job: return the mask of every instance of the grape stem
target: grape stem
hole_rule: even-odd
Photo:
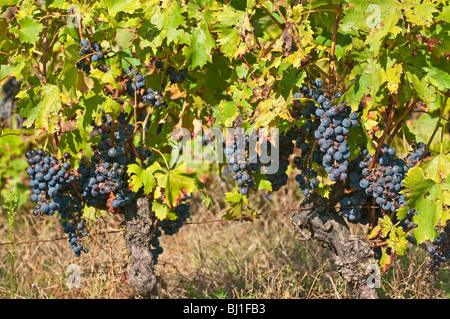
[[[75,192],[82,203],[84,203],[85,202],[79,191],[77,185],[76,187],[75,183],[71,182],[71,186],[72,186]]]
[[[153,148],[154,147],[149,147],[149,149],[158,153],[163,159],[165,163],[167,170],[170,171],[170,168],[166,159],[162,153],[162,152],[157,149]]]

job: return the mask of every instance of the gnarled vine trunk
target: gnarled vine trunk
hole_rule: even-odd
[[[342,217],[336,213],[334,207],[343,195],[344,188],[343,185],[335,184],[329,199],[324,198],[317,194],[313,193],[307,196],[302,203],[301,209],[293,215],[291,221],[295,229],[307,240],[312,239],[317,240],[332,250],[335,255],[335,262],[338,268],[338,271],[351,286],[356,297],[362,299],[378,299],[378,295],[374,285],[371,279],[373,275],[373,265],[376,265],[374,254],[367,241],[355,235],[351,235],[348,226]]]
[[[153,299],[158,299],[157,286],[157,279],[154,273],[154,259],[151,250],[151,240],[154,236],[156,229],[156,218],[152,212],[150,199],[143,197],[138,199],[125,207],[124,212],[126,224],[126,232],[125,237],[129,253],[129,260],[128,264],[129,270],[129,280],[135,292],[144,298]]]

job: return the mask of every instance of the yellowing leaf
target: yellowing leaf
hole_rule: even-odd
[[[402,70],[403,72],[402,65],[397,63],[398,64],[389,65],[389,62],[386,70],[383,74],[383,81],[387,82],[387,86],[388,90],[392,93],[397,93],[397,92],[401,78]]]

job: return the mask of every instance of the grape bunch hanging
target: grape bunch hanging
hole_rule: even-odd
[[[87,232],[82,215],[82,209],[83,207],[81,199],[77,196],[76,189],[80,184],[80,179],[71,169],[70,162],[61,162],[56,158],[48,154],[42,149],[29,151],[25,154],[29,166],[26,170],[27,174],[31,177],[30,184],[32,191],[30,198],[32,202],[36,203],[33,211],[33,215],[42,219],[44,215],[51,216],[58,212],[64,232],[69,235],[69,242],[74,252],[75,256],[80,256],[81,252],[88,252],[88,249],[83,247],[83,238],[87,236]],[[64,160],[70,159],[70,153],[64,153]]]
[[[238,187],[238,192],[242,195],[246,195],[250,188],[254,187],[254,181],[253,172],[260,169],[257,153],[250,149],[250,139],[255,137],[243,133],[242,128],[237,128],[231,138],[223,141],[224,145],[224,151],[227,164],[228,162],[233,173],[233,180],[235,180]]]

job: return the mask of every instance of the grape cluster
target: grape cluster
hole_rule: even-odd
[[[151,240],[150,242],[152,247],[151,251],[153,258],[153,263],[156,264],[158,263],[158,257],[163,253],[163,249],[160,245],[159,237],[163,236],[162,235],[162,233],[160,229],[157,229],[154,236]]]
[[[410,208],[407,212],[405,218],[402,219],[399,224],[404,230],[415,228],[417,225],[413,222],[413,218],[416,214],[417,216],[417,212],[414,208]],[[403,204],[399,201],[401,206],[403,205],[407,205],[406,200]]]
[[[88,205],[95,206],[103,206],[109,201],[113,209],[118,209],[128,204],[135,198],[136,194],[128,189],[128,177],[126,173],[127,166],[132,163],[136,163],[136,154],[129,151],[127,144],[127,139],[131,137],[133,132],[133,125],[126,123],[127,113],[123,112],[118,117],[117,133],[112,129],[114,124],[108,116],[102,117],[102,124],[98,130],[100,132],[100,140],[92,157],[89,166],[84,162],[80,162],[78,171],[81,176],[82,185],[81,188],[82,196]],[[145,164],[151,153],[148,149],[144,152],[137,148],[136,152]]]
[[[82,57],[91,54],[90,59],[93,62],[104,60],[104,54],[103,54],[101,45],[96,41],[93,41],[90,45],[88,40],[83,38],[80,42],[80,46],[79,55]],[[84,59],[76,63],[77,68],[81,70],[86,72],[88,75],[90,72],[90,67],[87,59]]]
[[[64,232],[68,234],[69,238],[69,242],[74,252],[75,256],[80,256],[82,251],[87,252],[88,250],[82,246],[82,239],[87,236],[86,228],[82,216],[82,203],[75,190],[80,184],[79,176],[75,175],[72,170],[69,162],[65,162],[61,163],[58,159],[49,155],[43,149],[29,151],[25,154],[29,166],[26,170],[27,174],[31,177],[30,185],[33,191],[29,199],[36,204],[32,214],[41,218],[45,215],[51,216],[59,212]],[[63,158],[67,161],[70,157],[70,153],[65,153]]]
[[[132,97],[134,97],[136,91],[138,91],[144,88],[146,84],[145,81],[145,75],[140,74],[139,70],[137,68],[136,70],[131,66],[128,67],[128,71],[127,73],[125,69],[122,70],[123,74],[124,74],[128,75],[129,79],[129,80],[126,87],[125,92]]]
[[[322,90],[322,80],[316,79],[311,87],[304,85],[300,88],[300,92],[294,94],[294,108],[297,112],[297,116],[302,116],[308,120],[301,128],[296,138],[296,147],[301,150],[301,156],[294,157],[294,162],[301,173],[296,176],[296,180],[299,184],[299,188],[305,196],[318,187],[319,181],[317,177],[317,172],[310,167],[313,161],[323,166],[328,174],[331,181],[345,181],[348,177],[348,170],[350,154],[350,147],[347,141],[348,132],[351,127],[355,127],[359,125],[356,112],[351,112],[351,108],[347,106],[345,100],[339,103],[334,101],[344,95],[339,91],[334,95],[330,95]],[[307,100],[306,105],[300,100]]]
[[[423,155],[429,155],[429,153],[425,154],[424,149],[425,145],[422,143],[418,143],[413,152],[407,156],[408,163],[397,157],[395,148],[384,145],[381,148],[377,163],[372,170],[369,169],[373,160],[367,149],[363,149],[361,153],[353,162],[349,164],[349,171],[350,187],[357,189],[354,193],[359,199],[359,203],[357,206],[366,204],[367,199],[373,197],[377,205],[381,206],[381,212],[387,213],[396,211],[402,206],[407,206],[405,194],[399,194],[403,187],[403,181],[409,169],[417,165],[419,158]],[[414,209],[410,207],[404,220],[400,221],[402,226],[407,229],[415,226],[413,222],[413,216],[418,212]],[[341,205],[343,208],[348,202],[348,198],[342,200]],[[358,207],[352,209],[357,210],[354,215],[359,216],[358,211]],[[350,216],[352,220],[359,220]],[[363,190],[366,196],[363,196]]]
[[[83,39],[82,41],[81,39],[80,46],[79,55],[82,57],[90,53],[91,49],[90,44],[89,46],[89,41],[85,39]],[[88,75],[90,72],[90,67],[88,62],[86,58],[84,58],[76,63],[76,67],[80,70],[81,70],[87,73]]]
[[[174,211],[177,217],[175,220],[170,220],[166,219],[161,221],[159,224],[164,234],[167,235],[171,236],[177,233],[183,225],[183,224],[190,216],[190,205],[185,203],[182,203],[175,208]]]
[[[287,184],[288,176],[286,172],[290,164],[289,158],[293,154],[294,150],[294,145],[293,140],[296,136],[292,130],[279,135],[279,141],[278,146],[268,141],[267,144],[267,152],[270,157],[272,155],[276,148],[278,148],[279,157],[276,159],[274,159],[278,161],[278,170],[274,173],[266,174],[267,180],[271,183],[272,187],[272,191],[278,191],[282,187]],[[264,163],[263,166],[270,166],[274,165],[273,160],[268,163]]]
[[[357,189],[362,189],[367,196],[375,198],[376,204],[380,206],[382,210],[387,213],[396,211],[400,207],[402,195],[398,194],[402,190],[403,180],[408,170],[403,160],[395,156],[396,152],[395,148],[383,144],[378,157],[378,162],[373,169],[369,169],[373,160],[373,158],[365,148],[361,154],[354,162],[354,166],[349,176],[350,180],[350,186]]]
[[[318,175],[316,171],[311,168],[311,163],[315,162],[319,164],[321,160],[321,153],[314,149],[314,138],[311,134],[314,128],[318,125],[317,121],[308,121],[301,127],[296,135],[295,145],[301,152],[300,156],[295,156],[293,161],[300,173],[296,175],[295,179],[299,184],[299,188],[305,197],[311,192],[309,191],[316,189],[320,183],[317,177]]]
[[[254,136],[244,135],[241,131],[241,133],[234,134],[232,139],[224,141],[225,146],[224,151],[227,163],[229,163],[231,170],[233,173],[233,178],[236,182],[239,188],[238,192],[242,195],[247,195],[249,188],[254,187],[254,182],[253,171],[259,170],[259,166],[256,152],[251,152],[249,148],[250,139]]]
[[[158,60],[157,59],[154,63],[155,68],[158,69],[162,69],[164,67],[164,63],[162,61]]]
[[[413,150],[406,158],[407,162],[406,167],[411,168],[417,165],[420,160],[425,158],[431,155],[431,151],[425,151],[426,145],[422,142],[417,143],[417,145],[413,146]]]
[[[102,51],[103,51],[101,46],[98,42],[94,41],[93,41],[91,45],[92,47],[92,51],[95,52],[91,57],[91,61],[94,62],[96,62],[104,59],[104,55]]]
[[[339,202],[340,203],[342,216],[348,219],[349,222],[354,223],[358,222],[364,225],[368,223],[369,219],[368,220],[368,215],[361,215],[362,206],[367,203],[368,197],[362,189],[360,189],[355,191],[348,196],[343,197]]]
[[[26,173],[31,177],[30,185],[33,191],[30,200],[37,203],[33,212],[34,216],[53,215],[56,211],[60,213],[64,230],[69,236],[69,241],[77,257],[83,251],[88,252],[81,243],[81,239],[87,235],[86,228],[81,216],[83,204],[117,212],[141,194],[131,191],[128,187],[128,177],[125,171],[129,164],[137,163],[138,156],[144,165],[149,165],[151,151],[139,148],[131,147],[127,141],[132,138],[133,130],[133,125],[127,123],[128,113],[122,112],[114,122],[109,116],[102,117],[102,123],[99,127],[94,124],[93,132],[98,132],[100,136],[98,144],[95,148],[90,162],[86,160],[81,161],[77,170],[73,170],[67,161],[70,157],[70,153],[65,153],[63,163],[41,150],[27,152],[26,156],[29,166]]]
[[[167,105],[166,102],[163,102],[163,98],[162,94],[158,91],[153,89],[154,88],[150,88],[145,92],[148,94],[143,95],[142,100],[143,103],[149,103],[155,107],[160,107],[164,108],[168,106]]]
[[[185,81],[187,76],[188,70],[187,68],[183,68],[182,70],[178,71],[173,67],[171,66],[169,66],[166,70],[165,72],[169,77],[171,83],[181,83]]]
[[[13,76],[6,81],[2,87],[1,91],[3,96],[2,99],[0,109],[1,119],[5,119],[10,116],[15,107],[14,100],[17,94],[19,93],[23,80],[18,80]]]
[[[446,225],[443,230],[443,231],[438,234],[430,245],[427,246],[426,251],[431,257],[436,267],[443,263],[450,261],[450,229],[449,225]]]
[[[350,146],[347,142],[347,136],[350,128],[359,126],[356,112],[351,112],[351,109],[347,106],[345,101],[337,105],[331,105],[332,98],[320,98],[324,95],[320,95],[317,100],[321,106],[316,109],[316,116],[320,116],[320,124],[314,133],[318,143],[320,151],[323,153],[322,160],[322,165],[328,174],[331,181],[346,181],[350,154]]]
[[[184,196],[180,203],[174,210],[177,217],[175,220],[169,220],[167,219],[163,220],[159,223],[154,236],[151,241],[152,248],[151,251],[154,260],[154,264],[157,264],[158,260],[158,256],[163,253],[163,249],[160,245],[159,238],[162,234],[171,236],[177,233],[183,225],[186,220],[190,217],[190,204],[185,202],[193,196]]]
[[[372,164],[372,157],[365,148],[355,160],[350,161],[350,146],[347,140],[350,129],[359,126],[357,113],[352,111],[341,98],[344,93],[338,92],[333,96],[321,90],[322,82],[318,78],[311,87],[304,85],[300,88],[300,92],[294,94],[294,109],[297,116],[308,120],[299,130],[295,130],[295,145],[301,152],[300,156],[294,157],[294,163],[300,172],[296,177],[300,189],[305,196],[318,187],[319,182],[316,171],[311,167],[314,162],[325,168],[331,181],[348,181],[353,192],[340,200],[341,214],[351,222],[368,223],[368,216],[361,214],[362,207],[367,204],[369,198],[375,198],[376,203],[381,207],[380,213],[386,213],[396,211],[400,206],[407,205],[405,195],[399,193],[403,188],[403,180],[409,168],[414,167],[419,160],[430,154],[425,152],[425,147],[424,143],[418,143],[413,152],[407,156],[407,163],[396,156],[396,149],[383,144],[376,163]],[[401,223],[412,227],[412,216],[418,212],[410,208],[409,217]],[[369,170],[370,165],[374,168]]]

